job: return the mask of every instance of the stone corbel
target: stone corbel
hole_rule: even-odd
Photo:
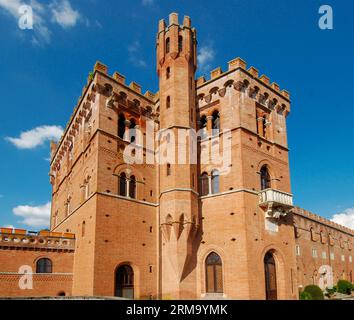
[[[218,92],[220,97],[224,97],[226,93],[226,88],[225,87],[220,89],[219,90]]]
[[[241,81],[239,81],[234,84],[234,88],[238,91],[242,91],[243,89],[243,82]]]
[[[90,108],[91,107],[91,103],[87,101],[87,103],[86,101],[83,105],[83,109],[86,110]]]
[[[249,96],[254,99],[260,90],[259,87],[255,86],[255,87],[249,89]]]
[[[206,103],[210,103],[212,99],[212,95],[210,94],[205,96],[205,101]]]
[[[280,219],[283,217],[285,217],[290,213],[291,209],[285,208],[281,206],[274,206],[274,204],[273,203],[269,203],[265,211],[266,215],[266,218]]]
[[[111,108],[113,109],[115,106],[114,107],[115,99],[112,97],[111,97],[107,99],[106,103],[106,107]]]

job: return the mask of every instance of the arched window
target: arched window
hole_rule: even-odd
[[[119,175],[119,195],[124,196],[128,195],[127,194],[127,183],[126,174],[124,172]]]
[[[136,124],[135,119],[131,119],[130,122],[130,128],[129,126],[130,132],[129,130],[130,136],[130,142],[132,143],[136,141]]]
[[[262,137],[266,138],[267,134],[267,125],[268,123],[266,115],[265,114],[262,118],[262,133],[261,131]]]
[[[86,236],[85,235],[86,223],[84,220],[82,223],[82,237]]]
[[[167,67],[166,72],[166,79],[169,79],[171,75],[171,71],[170,67]]]
[[[203,139],[207,137],[208,136],[207,127],[207,119],[206,115],[203,115],[200,119],[200,135],[201,139]]]
[[[84,180],[83,189],[83,199],[84,201],[88,199],[90,195],[90,176],[89,176]]]
[[[46,258],[42,258],[38,260],[36,264],[36,273],[52,273],[52,261],[50,259]]]
[[[207,119],[206,115],[203,115],[200,119],[200,129],[203,129],[207,127]]]
[[[167,96],[166,101],[166,108],[170,108],[171,104],[171,101],[170,96]]]
[[[205,171],[201,176],[201,196],[205,196],[209,194],[209,178],[207,173]]]
[[[213,135],[218,135],[220,130],[220,115],[218,111],[214,111],[212,115],[212,127]]]
[[[132,268],[128,265],[123,265],[118,268],[116,272],[115,296],[121,297],[129,299],[134,299],[134,273]]]
[[[123,114],[121,114],[119,115],[118,126],[118,136],[122,139],[124,138],[125,128],[125,118]]]
[[[182,52],[183,48],[183,38],[184,37],[180,36],[178,38],[178,51],[181,52]]]
[[[261,181],[261,190],[263,190],[271,188],[271,179],[267,166],[263,166],[260,171]]]
[[[265,255],[264,260],[265,278],[266,294],[266,299],[269,300],[277,300],[277,287],[276,270],[276,266],[274,258],[272,252],[269,252]]]
[[[170,51],[170,38],[167,38],[166,41],[166,53],[169,53]]]
[[[171,164],[169,163],[167,163],[167,173],[166,171],[167,176],[170,176],[171,174]]]
[[[136,197],[136,179],[134,175],[130,177],[129,190],[129,197],[135,199]]]
[[[208,256],[205,263],[206,273],[206,292],[209,293],[223,293],[223,282],[222,265],[222,261],[219,255],[214,252],[213,252],[208,255]]]
[[[220,193],[219,192],[219,171],[217,170],[213,170],[211,176],[212,182],[211,180],[212,184],[211,184],[212,186],[212,194]]]

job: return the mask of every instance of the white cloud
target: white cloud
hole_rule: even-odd
[[[20,149],[32,149],[44,144],[47,140],[59,140],[63,133],[63,129],[59,126],[53,126],[43,125],[45,126],[40,126],[28,131],[22,132],[18,138],[6,137],[5,139],[9,141],[13,144]]]
[[[215,54],[215,52],[212,46],[211,45],[207,45],[200,48],[197,56],[198,62],[198,66],[202,73],[203,72],[204,72],[211,68],[211,67],[210,63],[214,60]]]
[[[4,228],[9,228],[13,229],[16,228],[12,225],[5,225]]]
[[[153,5],[154,4],[154,0],[142,0],[142,5],[147,6]]]
[[[52,15],[52,21],[53,21],[59,24],[62,28],[66,29],[72,27],[74,27],[80,18],[81,17],[80,13],[76,10],[73,9],[69,1],[67,0],[59,0],[61,1],[56,0],[50,4],[50,7]]]
[[[47,227],[49,226],[51,207],[51,203],[49,202],[44,205],[40,206],[36,206],[22,205],[16,207],[12,210],[14,214],[15,215],[20,217],[23,219],[19,222],[32,227]]]
[[[339,224],[352,229],[354,230],[354,208],[348,208],[341,213],[333,215],[332,221]]]
[[[49,43],[51,38],[51,33],[49,29],[46,24],[44,16],[45,14],[45,7],[36,0],[32,0],[28,3],[28,1],[24,2],[20,0],[0,0],[0,8],[4,9],[8,13],[13,16],[13,17],[17,22],[20,17],[19,9],[21,5],[29,4],[32,8],[33,16],[33,27],[32,44],[38,45],[44,43]]]

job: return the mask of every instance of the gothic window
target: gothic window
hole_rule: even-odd
[[[129,197],[135,199],[136,197],[136,180],[135,176],[131,176],[129,186]]]
[[[70,215],[71,208],[70,204],[71,206],[71,198],[69,197],[65,203],[65,215],[66,217]]]
[[[220,193],[219,192],[219,171],[217,170],[213,170],[211,176],[212,182],[211,180],[212,188],[212,194]]]
[[[85,235],[86,223],[84,220],[82,223],[82,237],[86,236]]]
[[[181,52],[182,52],[183,48],[183,38],[184,37],[180,36],[178,38],[178,51]]]
[[[310,229],[311,237],[312,242],[313,241],[317,241],[317,236],[315,231],[314,228],[312,228]]]
[[[170,51],[170,38],[167,38],[166,41],[166,53],[169,53]]]
[[[121,114],[119,115],[118,126],[118,136],[122,139],[124,138],[125,128],[125,118],[123,114]]]
[[[206,273],[206,292],[209,293],[223,293],[223,280],[222,265],[222,261],[219,255],[214,252],[213,252],[208,255],[208,256],[205,263]]]
[[[171,104],[171,100],[169,95],[166,99],[166,108],[170,108]]]
[[[126,174],[124,172],[119,175],[119,195],[122,196],[126,196],[127,194],[126,190],[127,188],[127,181]]]
[[[207,119],[206,115],[203,115],[200,120],[200,129],[203,129],[207,127]]]
[[[265,114],[262,118],[262,129],[261,133],[262,137],[266,138],[267,132],[267,118]]]
[[[201,195],[204,196],[209,194],[209,178],[207,173],[205,171],[201,176]]]
[[[207,119],[206,115],[203,115],[200,119],[200,135],[201,139],[205,139],[206,138],[208,134],[207,133]]]
[[[257,111],[257,134],[264,138],[267,138],[267,127],[270,123],[268,121],[268,115],[263,112],[264,111],[258,110]]]
[[[218,111],[214,111],[212,115],[212,125],[213,135],[218,135],[220,130],[220,116]]]
[[[271,188],[271,179],[267,166],[263,166],[260,171],[261,181],[261,190],[263,190]]]
[[[135,119],[131,119],[130,122],[130,142],[133,143],[136,141],[136,124]]]
[[[84,184],[84,192],[85,200],[87,200],[89,198],[90,192],[89,178],[87,178]]]
[[[42,258],[38,260],[36,264],[36,273],[52,273],[52,261],[50,259],[46,258]]]

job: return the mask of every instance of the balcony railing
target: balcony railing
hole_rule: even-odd
[[[265,205],[270,203],[278,205],[281,205],[289,207],[293,207],[293,195],[291,194],[280,191],[273,189],[266,189],[261,191],[259,195],[260,197],[259,201],[260,205]]]

